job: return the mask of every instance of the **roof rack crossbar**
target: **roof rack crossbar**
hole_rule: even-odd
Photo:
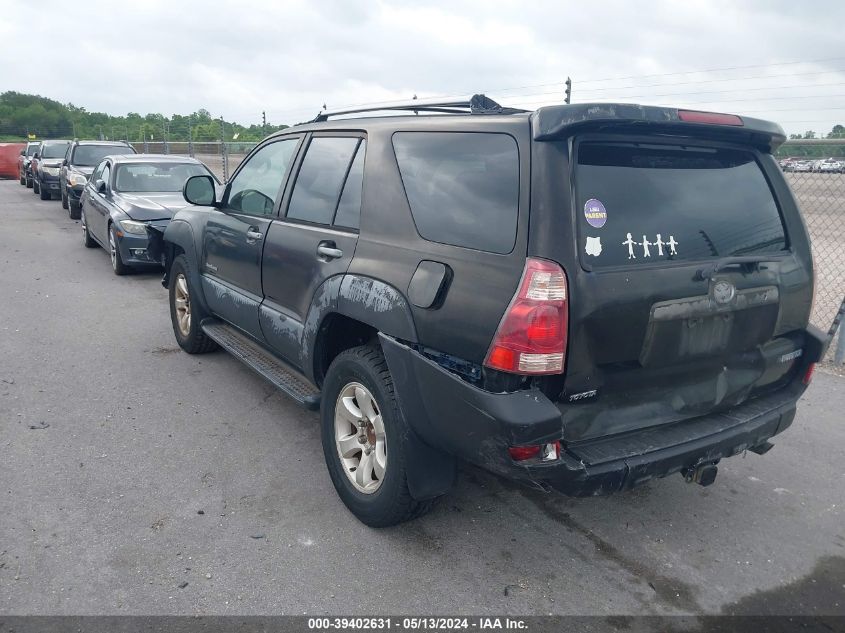
[[[528,112],[528,110],[504,107],[482,94],[477,94],[470,97],[455,99],[446,101],[428,100],[412,100],[401,103],[385,104],[336,110],[321,111],[311,122],[323,122],[334,116],[382,111],[395,111],[430,112],[452,114],[512,114]]]

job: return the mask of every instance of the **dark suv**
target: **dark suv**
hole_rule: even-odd
[[[74,140],[68,148],[62,164],[60,175],[60,188],[63,209],[67,209],[71,219],[80,219],[81,197],[88,179],[97,165],[108,155],[119,155],[136,154],[135,149],[125,141],[84,141]]]
[[[39,195],[41,200],[47,200],[52,198],[53,194],[60,194],[59,186],[61,166],[67,150],[72,141],[66,140],[44,140],[40,145],[33,157],[31,170],[33,179],[33,193]]]
[[[718,460],[747,450],[761,454],[771,448],[770,438],[788,427],[826,341],[808,322],[813,296],[813,267],[806,228],[772,152],[785,138],[779,125],[735,116],[637,105],[593,104],[545,107],[533,112],[506,109],[479,94],[470,101],[392,107],[419,115],[329,120],[329,114],[271,136],[254,149],[223,190],[205,175],[185,183],[184,198],[196,205],[177,212],[163,235],[172,322],[177,342],[190,354],[223,347],[308,408],[320,409],[323,451],[334,486],[349,509],[368,526],[385,526],[417,516],[452,486],[458,458],[513,479],[579,496],[612,493],[673,472],[705,486],[713,481]]]

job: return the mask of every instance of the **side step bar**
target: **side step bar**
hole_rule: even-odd
[[[318,410],[320,406],[320,391],[303,376],[284,362],[273,355],[247,336],[226,323],[214,318],[207,318],[202,321],[201,328],[207,335],[236,358],[244,363],[290,397],[309,410]]]

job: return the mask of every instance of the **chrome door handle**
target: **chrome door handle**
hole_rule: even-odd
[[[343,257],[343,251],[337,248],[332,247],[327,245],[322,244],[317,247],[317,253],[318,255],[327,259],[337,259]]]
[[[246,237],[248,241],[253,241],[261,239],[264,235],[260,232],[252,229],[249,229],[246,233]]]

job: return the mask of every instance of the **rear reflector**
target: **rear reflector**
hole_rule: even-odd
[[[503,316],[485,360],[485,366],[505,372],[530,375],[538,375],[562,373],[567,341],[568,323],[567,282],[565,273],[557,263],[528,257],[518,290]]]
[[[698,111],[678,110],[678,115],[680,120],[685,122],[722,125],[739,126],[744,126],[742,119],[736,115]]]
[[[816,365],[815,363],[811,363],[808,367],[806,371],[802,381],[804,385],[808,385],[811,383],[814,373]]]
[[[509,447],[508,451],[511,457],[515,461],[523,461],[536,458],[542,458],[542,461],[553,461],[558,459],[560,455],[560,441],[555,441],[540,445],[529,445],[525,446]]]

